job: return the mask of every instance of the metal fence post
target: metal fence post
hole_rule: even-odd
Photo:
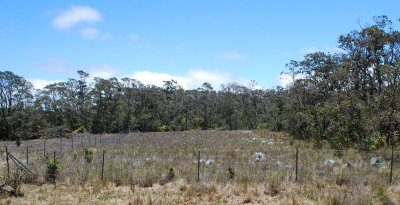
[[[296,156],[295,171],[295,182],[299,181],[298,180],[298,160],[299,148],[296,148]]]
[[[104,163],[105,159],[104,161],[105,155],[105,150],[103,150],[102,161],[101,176],[101,180],[105,179],[104,178]]]
[[[200,180],[200,151],[198,151],[198,155],[197,170],[197,181],[199,184]]]

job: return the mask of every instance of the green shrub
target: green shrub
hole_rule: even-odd
[[[167,177],[168,181],[170,181],[174,180],[175,176],[175,170],[171,167],[168,172],[168,176]]]
[[[49,182],[54,183],[60,170],[60,164],[58,160],[54,159],[55,160],[48,160],[46,163],[46,180]]]
[[[89,147],[90,148],[85,148],[84,151],[84,156],[85,160],[87,163],[91,163],[93,159],[93,155],[95,150],[94,149]]]
[[[233,180],[235,176],[235,172],[233,168],[231,167],[228,168],[228,172],[229,176],[228,174],[229,179]]]

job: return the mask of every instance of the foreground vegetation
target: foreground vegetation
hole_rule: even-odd
[[[372,152],[361,152],[353,149],[341,150],[332,150],[327,143],[321,150],[316,141],[302,141],[296,140],[286,134],[261,130],[247,131],[196,131],[180,132],[132,133],[128,135],[87,135],[74,138],[74,150],[69,139],[60,140],[54,139],[46,141],[47,157],[43,157],[43,141],[23,141],[20,147],[13,146],[8,148],[9,152],[25,163],[25,146],[31,145],[28,166],[36,175],[24,174],[19,189],[24,195],[23,197],[4,197],[2,203],[30,204],[35,203],[62,203],[69,204],[84,203],[107,204],[240,204],[246,203],[263,204],[395,204],[400,202],[400,166],[398,162],[400,152],[396,151],[393,172],[393,181],[389,185],[390,163],[390,150],[383,149]],[[53,151],[56,151],[57,170],[55,174],[55,185],[49,176],[49,163],[53,162]],[[379,165],[371,164],[371,158],[380,156],[385,160]],[[198,150],[200,153],[200,183],[197,180]],[[296,183],[296,147],[299,147],[298,158],[298,179]],[[104,177],[101,181],[103,149],[105,150]],[[6,162],[2,159],[3,174],[2,179],[6,178]],[[16,167],[11,163],[12,177],[16,176]]]

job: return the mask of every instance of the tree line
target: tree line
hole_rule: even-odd
[[[392,22],[385,16],[374,17],[374,23],[339,37],[338,42],[341,51],[334,53],[315,52],[305,55],[303,60],[289,62],[285,74],[291,77],[292,82],[289,86],[270,89],[256,89],[235,83],[221,85],[221,90],[216,90],[207,82],[197,89],[184,90],[175,80],[165,81],[163,86],[144,85],[136,79],[124,78],[94,78],[94,82],[89,83],[89,74],[82,70],[78,71],[78,79],[73,79],[48,85],[42,89],[33,91],[33,87],[30,82],[10,71],[0,71],[0,92],[1,102],[0,135],[3,140],[11,140],[59,137],[71,132],[112,133],[138,131],[174,131],[198,129],[251,129],[264,128],[276,131],[285,131],[300,139],[312,140],[319,147],[329,144],[335,148],[357,147],[364,149],[375,149],[393,143],[392,132],[399,128],[400,116],[399,80],[400,74],[400,33],[394,29]]]

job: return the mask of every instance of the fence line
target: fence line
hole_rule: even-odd
[[[242,163],[248,163],[249,167],[268,166],[272,169],[267,171],[273,172],[289,174],[295,177],[294,181],[301,181],[304,176],[309,174],[311,170],[318,172],[320,167],[324,175],[329,175],[338,176],[331,170],[328,170],[337,165],[325,165],[320,162],[306,160],[309,158],[317,158],[321,159],[331,157],[336,157],[337,159],[348,159],[359,160],[363,163],[362,166],[369,166],[370,157],[363,157],[363,151],[354,151],[357,155],[350,158],[346,158],[346,152],[340,157],[334,155],[337,150],[328,150],[324,153],[320,153],[316,154],[312,152],[317,150],[302,148],[282,148],[270,147],[263,150],[266,154],[266,158],[258,162],[254,162],[252,151],[244,150],[232,150],[233,153],[246,154],[247,158],[243,160],[236,157],[230,157],[229,153],[218,153],[218,150],[202,148],[197,150],[197,154],[186,156],[187,159],[197,159],[196,176],[197,181],[200,182],[201,173],[201,167],[204,166],[201,160],[201,156],[206,157],[211,156],[215,159],[219,159],[217,163],[221,160],[222,164],[224,159],[233,160],[233,164]],[[43,157],[46,157],[47,153],[53,152],[53,158],[55,161],[56,154],[56,150],[59,149],[58,155],[68,152],[78,150],[92,146],[94,141],[94,146],[99,146],[104,145],[103,148],[110,145],[120,142],[125,136],[115,135],[100,137],[98,141],[96,136],[71,137],[71,145],[69,150],[67,141],[59,140],[43,140]],[[29,159],[35,159],[29,156],[33,154],[35,150],[30,143],[19,147],[13,146],[6,146],[7,175],[10,179],[10,171],[9,158],[18,160],[15,156],[10,154],[10,148],[25,151],[26,167],[28,167]],[[400,149],[393,149],[390,157],[383,157],[386,160],[390,159],[390,173],[387,169],[383,174],[390,174],[389,182],[391,183],[393,179],[393,168],[400,160],[399,155]],[[283,158],[294,161],[295,167],[277,169],[278,165],[274,166],[277,161]],[[105,170],[105,149],[103,149],[101,163],[101,180],[104,180]],[[120,149],[111,149],[107,148],[107,154],[111,157],[119,154],[124,155]],[[350,171],[346,171],[346,174],[354,174],[365,173],[365,171],[353,169]],[[368,152],[369,154],[386,155],[387,149],[382,151]],[[146,159],[143,154],[141,162],[152,161]],[[162,157],[171,158],[171,156],[163,156],[159,159],[166,160]],[[116,161],[111,161],[107,163],[113,164]],[[291,162],[284,162],[288,166]],[[36,151],[41,150],[37,146]],[[138,158],[138,152],[134,157]],[[178,152],[178,156],[183,154]],[[64,160],[60,156],[60,161]],[[91,137],[94,138],[91,143]],[[289,152],[281,152],[283,151],[291,151]],[[307,167],[308,164],[312,166]],[[19,160],[18,162],[22,164]]]

